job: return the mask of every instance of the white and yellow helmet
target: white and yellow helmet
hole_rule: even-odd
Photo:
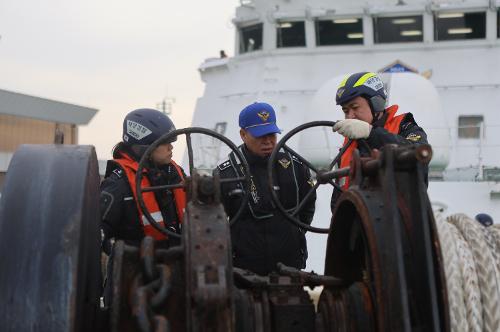
[[[359,96],[363,97],[367,99],[373,112],[382,112],[385,108],[387,96],[383,82],[377,74],[372,72],[360,72],[345,76],[339,86],[336,95],[336,101],[337,105],[342,105]]]

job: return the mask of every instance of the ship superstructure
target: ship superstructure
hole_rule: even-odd
[[[207,59],[199,68],[202,79],[206,84],[204,94],[197,103],[192,125],[214,129],[239,143],[238,112],[246,105],[255,101],[266,101],[276,108],[279,127],[285,132],[305,122],[316,120],[337,120],[343,116],[334,102],[336,85],[344,74],[361,71],[380,71],[389,89],[389,104],[398,103],[402,112],[412,112],[418,122],[428,133],[434,151],[428,195],[434,203],[447,209],[448,213],[463,212],[473,216],[481,211],[491,214],[496,221],[500,220],[500,105],[500,0],[442,1],[347,1],[241,0],[233,21],[236,28],[235,55],[229,58]],[[341,138],[325,134],[314,139],[299,140],[295,147],[299,153],[316,147],[317,164],[327,163],[340,144]],[[200,142],[197,146],[200,157],[199,163],[211,166],[224,158],[226,152],[214,142]],[[314,224],[328,224],[329,194],[320,190]],[[312,256],[308,267],[318,269],[321,259]],[[314,234],[308,241],[318,245]]]

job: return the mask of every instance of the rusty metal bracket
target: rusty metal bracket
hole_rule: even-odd
[[[231,247],[229,225],[223,206],[217,201],[217,193],[218,183],[209,184],[204,182],[211,181],[217,182],[211,177],[199,177],[195,174],[194,178],[196,191],[187,205],[183,233],[185,265],[186,295],[186,330],[199,331],[210,325],[212,331],[234,331],[234,324],[232,290],[233,285]]]

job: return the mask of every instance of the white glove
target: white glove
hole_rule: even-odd
[[[345,120],[341,120],[336,123],[333,127],[333,131],[338,133],[350,139],[361,139],[368,138],[372,127],[370,124],[364,121],[356,119],[347,119]]]

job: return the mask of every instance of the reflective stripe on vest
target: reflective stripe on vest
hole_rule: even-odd
[[[162,213],[159,210],[158,212],[150,213],[151,217],[158,223],[160,223],[164,224],[163,219]],[[150,223],[146,216],[144,215],[142,215],[142,221],[143,225],[150,225]]]
[[[138,163],[122,151],[120,159],[114,159],[114,161],[121,166],[126,175],[136,203],[139,214],[139,219],[143,228],[144,234],[151,236],[156,240],[165,240],[167,237],[155,229],[143,213],[138,203],[136,189],[136,175],[138,167]],[[155,192],[143,192],[142,196],[147,210],[153,218],[161,227],[165,227],[165,223],[154,193]],[[172,189],[178,218],[180,223],[182,222],[186,203],[186,194],[182,188]],[[173,165],[181,179],[182,182],[184,179],[182,172],[179,166],[172,160],[171,164]],[[149,187],[150,183],[146,176],[143,176],[141,183],[141,188]]]
[[[406,114],[395,115],[398,109],[398,105],[394,105],[386,109],[388,116],[384,126],[384,129],[393,134],[399,134],[400,124],[404,118]],[[354,151],[357,147],[357,141],[353,141],[349,147],[342,156],[341,159],[340,168],[349,167],[351,162],[352,156]],[[345,191],[349,186],[349,179],[347,176],[340,179],[340,184]],[[343,145],[347,144],[348,139],[345,137]]]

